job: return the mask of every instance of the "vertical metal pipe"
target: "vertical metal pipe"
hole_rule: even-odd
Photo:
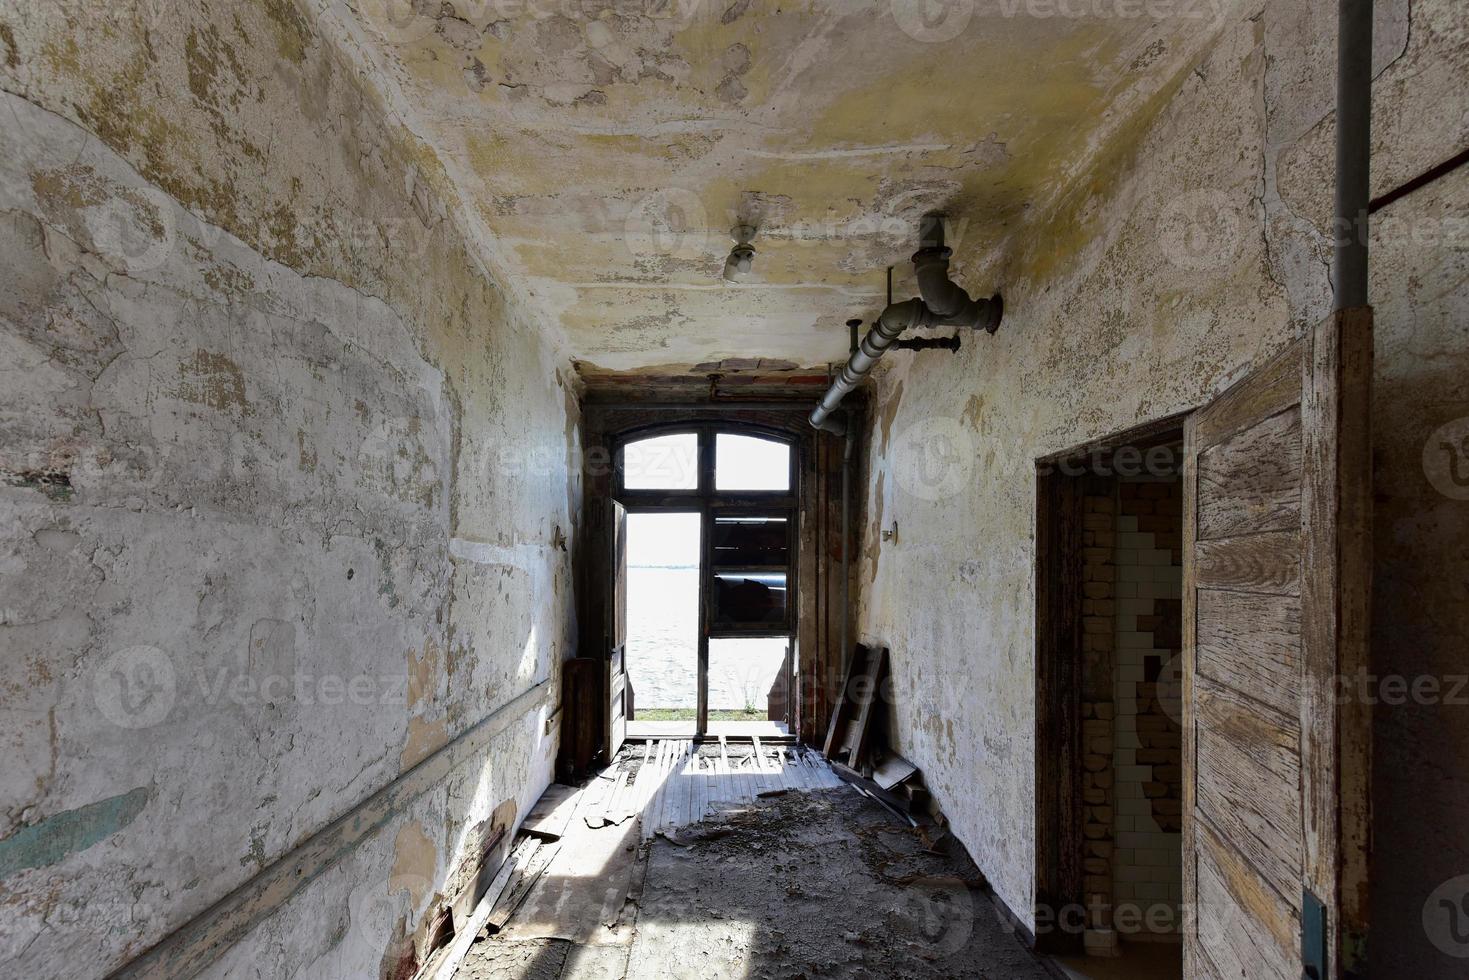
[[[1368,306],[1368,212],[1370,196],[1371,102],[1373,11],[1372,0],[1339,0],[1337,100],[1336,113],[1336,174],[1334,232],[1336,237],[1333,274],[1335,310]]]
[[[849,553],[851,541],[850,520],[850,476],[855,444],[855,434],[849,410],[843,431],[844,443],[842,463],[841,510],[841,588],[842,592],[841,619],[839,630],[839,661],[838,684],[845,678],[850,651],[849,632],[851,589],[849,569]],[[857,323],[850,321],[850,354],[855,356],[859,348]],[[838,690],[835,695],[839,700],[844,694]],[[891,288],[891,268],[889,268],[889,291]]]
[[[855,442],[854,428],[849,419],[844,436],[844,445],[842,469],[841,538],[841,573],[842,609],[839,633],[840,639],[840,667],[838,678],[845,678],[849,649],[850,589],[849,561],[850,539],[850,471]],[[837,697],[842,697],[839,691]]]

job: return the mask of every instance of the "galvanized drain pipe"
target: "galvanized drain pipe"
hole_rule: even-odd
[[[849,641],[849,630],[851,591],[849,565],[849,553],[851,545],[850,512],[850,475],[855,443],[855,428],[848,426],[844,436],[841,497],[841,557],[842,593],[840,635],[840,679],[846,676],[848,658],[850,654]],[[841,693],[836,691],[836,697],[841,698]]]
[[[1368,306],[1368,236],[1373,15],[1372,0],[1339,0],[1336,126],[1335,250],[1333,276],[1335,310]]]
[[[888,305],[863,339],[810,417],[811,426],[844,436],[848,427],[845,419],[833,415],[843,398],[865,378],[876,363],[907,329],[920,327],[954,326],[985,330],[992,333],[998,328],[1003,314],[1003,301],[998,294],[988,299],[971,299],[966,291],[948,278],[950,249],[944,245],[942,219],[931,214],[924,219],[922,248],[912,257],[922,297]]]
[[[810,422],[814,427],[842,435],[847,431],[846,421],[831,414],[849,391],[856,387],[901,333],[916,323],[917,317],[923,310],[922,302],[916,299],[888,307],[869,331],[811,415]]]

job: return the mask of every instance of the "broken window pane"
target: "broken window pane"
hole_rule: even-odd
[[[780,516],[742,516],[717,516],[714,521],[711,557],[716,570],[731,569],[783,570],[788,564],[789,552],[789,526],[787,518]]]
[[[755,626],[767,624],[779,628],[786,622],[787,578],[784,572],[757,573],[716,571],[714,575],[713,618],[716,626]]]

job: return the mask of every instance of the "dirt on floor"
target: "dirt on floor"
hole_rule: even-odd
[[[791,978],[795,977],[962,978],[1026,980],[1051,976],[1006,927],[983,890],[980,873],[951,841],[930,846],[929,833],[911,828],[848,787],[792,793],[735,808],[645,846],[629,902],[637,904],[632,927],[618,945],[584,946],[560,940],[507,941],[494,938],[474,944],[457,980],[525,980],[529,978]],[[596,878],[588,877],[586,887],[599,888]]]

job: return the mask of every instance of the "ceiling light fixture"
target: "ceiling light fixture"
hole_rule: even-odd
[[[749,276],[756,252],[751,244],[757,232],[756,226],[747,224],[738,224],[731,231],[731,236],[736,242],[725,263],[723,277],[726,281],[734,283],[745,281]]]

